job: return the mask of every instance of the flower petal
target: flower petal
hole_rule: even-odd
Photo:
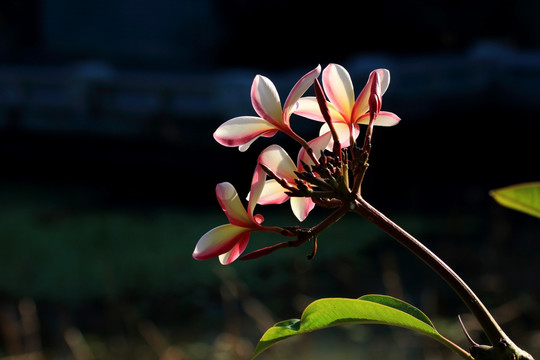
[[[312,199],[308,197],[291,197],[290,202],[292,211],[299,221],[304,221],[307,217],[309,213],[314,207],[315,205]]]
[[[327,132],[322,135],[308,142],[309,145],[317,159],[320,158],[321,154],[326,148],[332,137],[330,132]],[[297,159],[297,163],[298,171],[303,171],[304,169],[302,163],[303,162],[309,165],[313,165],[314,163],[310,156],[308,154],[306,150],[302,147],[298,155]]]
[[[233,185],[227,182],[223,182],[216,186],[216,193],[217,199],[222,209],[225,213],[230,223],[237,226],[248,228],[253,227],[254,224],[251,218],[246,211]]]
[[[224,123],[215,131],[213,135],[216,141],[222,145],[230,147],[239,146],[244,147],[250,144],[260,136],[271,137],[277,132],[277,128],[266,120],[258,117],[248,116],[241,116],[229,120]]]
[[[248,245],[250,233],[245,233],[233,247],[233,248],[226,253],[219,256],[219,260],[222,265],[227,265],[231,263],[237,259],[244,251]]]
[[[290,157],[284,149],[278,145],[271,145],[261,152],[258,159],[258,163],[264,165],[270,169],[278,176],[294,184],[294,179],[297,177],[295,173],[297,169]]]
[[[378,69],[371,72],[368,81],[361,92],[357,98],[353,108],[352,114],[351,118],[353,122],[358,122],[357,119],[364,114],[369,111],[369,100],[372,84],[376,73],[378,77],[380,83],[381,97],[385,93],[389,85],[390,81],[390,72],[386,69]]]
[[[382,111],[381,110],[375,119],[374,124],[374,125],[381,126],[390,127],[388,126],[393,126],[399,123],[401,119],[395,114],[390,112]],[[369,118],[369,113],[362,115],[358,120],[358,124],[369,124],[370,116]]]
[[[255,222],[259,224],[262,222],[253,217],[254,209],[259,200],[265,186],[266,173],[258,163],[253,174],[250,190],[250,192],[248,195],[248,216]]]
[[[345,68],[337,64],[330,64],[323,70],[322,78],[324,90],[330,101],[336,108],[340,112],[346,116],[351,115],[354,103],[354,91],[352,82],[349,74]]]
[[[201,260],[206,260],[223,254],[229,251],[239,242],[250,236],[250,229],[230,224],[225,224],[212,229],[201,237],[196,246],[192,255],[194,259]]]
[[[251,96],[252,104],[257,114],[274,125],[282,124],[282,110],[279,95],[273,83],[267,78],[258,74],[254,79],[251,90]]]
[[[349,147],[350,145],[350,130],[349,126],[345,123],[337,122],[333,124],[335,129],[342,148]],[[353,139],[357,138],[359,134],[359,128],[356,124],[352,127],[353,135]],[[326,123],[320,128],[320,135],[331,131]],[[332,151],[334,142],[333,138],[330,139],[326,148],[327,150]]]
[[[299,99],[297,103],[297,107],[295,108],[294,113],[300,116],[302,116],[315,121],[325,122],[323,117],[318,103],[315,97],[304,97]],[[334,121],[345,122],[343,115],[337,110],[333,104],[327,102],[327,104],[331,119]]]
[[[298,81],[292,89],[287,98],[284,104],[283,109],[283,119],[284,123],[288,125],[289,121],[289,118],[292,113],[297,102],[301,97],[313,84],[315,80],[320,74],[321,70],[321,66],[319,64],[317,67],[306,74]]]
[[[290,198],[285,192],[286,191],[275,179],[271,179],[267,181],[266,180],[263,191],[257,203],[263,205],[272,204],[280,204],[284,202]]]
[[[376,70],[375,70],[378,74],[380,85],[381,96],[384,95],[388,88],[390,83],[390,74],[389,70],[385,69],[378,69]]]

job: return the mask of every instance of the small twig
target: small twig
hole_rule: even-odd
[[[249,253],[240,257],[239,260],[250,260],[254,259],[271,254],[275,251],[283,248],[294,247],[298,246],[308,240],[300,242],[297,240],[293,240],[291,241],[283,242],[256,250]]]
[[[284,179],[276,175],[271,169],[266,166],[262,164],[259,164],[261,167],[270,178],[276,181],[285,189],[289,191],[294,193],[298,192],[298,189],[294,186]]]
[[[330,199],[324,198],[320,198],[312,197],[312,199],[315,204],[324,208],[337,208],[343,206],[343,202],[339,199],[334,198]]]
[[[458,319],[463,332],[464,332],[464,334],[471,345],[472,346],[479,346],[479,344],[475,342],[469,334],[465,327],[460,315],[458,315]]]
[[[240,257],[240,260],[249,260],[265,256],[279,249],[291,247],[297,247],[312,239],[316,239],[322,232],[335,223],[348,212],[348,206],[341,206],[320,223],[313,227],[308,229],[297,227],[284,229],[292,234],[296,234],[297,238],[294,240],[283,242],[256,250]],[[312,254],[314,257],[316,250],[316,243]]]
[[[295,172],[299,179],[304,180],[308,182],[313,185],[329,191],[334,191],[335,189],[333,186],[324,180],[318,177],[314,174],[309,172]]]

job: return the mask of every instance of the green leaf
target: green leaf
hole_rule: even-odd
[[[393,297],[382,295],[365,295],[361,297],[360,296],[359,300],[371,301],[383,305],[402,311],[429,325],[430,327],[435,328],[433,324],[429,318],[421,311],[415,307],[403,301]]]
[[[367,295],[357,299],[335,298],[322,299],[312,302],[303,312],[301,319],[295,319],[279,322],[265,332],[259,342],[252,357],[254,358],[273,344],[290,337],[334,326],[354,324],[382,324],[396,326],[413,330],[430,337],[446,345],[465,359],[473,359],[468,353],[438,333],[429,318],[417,308],[398,299],[381,295]]]
[[[540,218],[540,182],[533,182],[527,183],[518,184],[490,191],[490,194],[498,203],[506,207]]]

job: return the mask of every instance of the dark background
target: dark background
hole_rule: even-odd
[[[205,358],[208,351],[219,352],[218,336],[237,334],[223,342],[251,346],[262,331],[241,332],[252,323],[232,329],[224,325],[223,314],[249,314],[244,302],[255,299],[275,313],[276,319],[298,316],[299,310],[280,297],[265,300],[287,287],[294,298],[329,296],[359,296],[368,291],[400,294],[385,281],[384,273],[398,276],[406,300],[431,307],[436,316],[455,318],[455,307],[466,312],[439,279],[428,276],[419,262],[379,233],[379,246],[368,240],[351,254],[345,244],[307,266],[302,250],[273,255],[279,275],[267,275],[273,259],[252,265],[231,265],[232,271],[191,260],[191,252],[200,235],[225,220],[214,199],[214,184],[230,180],[245,195],[258,151],[274,141],[259,139],[246,154],[219,146],[211,137],[216,127],[233,116],[252,115],[249,94],[252,78],[259,73],[272,78],[283,100],[297,79],[318,64],[339,63],[349,69],[357,94],[372,69],[386,67],[393,76],[382,108],[397,113],[403,120],[397,127],[376,129],[370,170],[366,179],[365,198],[428,237],[426,242],[470,281],[494,308],[506,303],[511,309],[501,314],[529,348],[538,342],[538,286],[536,282],[539,226],[535,219],[498,207],[488,195],[489,190],[515,183],[538,180],[540,93],[540,3],[533,1],[390,1],[317,3],[304,1],[134,0],[130,1],[6,0],[0,2],[0,172],[2,222],[0,233],[6,265],[2,281],[4,354],[24,353],[23,339],[8,331],[11,317],[21,321],[20,299],[33,299],[42,328],[40,351],[53,357],[74,352],[66,329],[80,329],[85,336],[93,336],[118,359],[129,352],[113,351],[110,338],[137,339],[148,345],[148,329],[165,331],[172,348],[186,358]],[[225,287],[246,283],[251,295],[227,298]],[[293,118],[292,126],[300,132],[313,130],[309,121]],[[344,223],[340,237],[357,233],[358,223]],[[363,281],[353,286],[350,279],[358,270]],[[284,142],[294,154],[294,144],[279,136],[272,140]],[[383,348],[372,346],[376,358]],[[205,351],[192,349],[206,343]]]
[[[478,180],[483,183],[504,176],[496,186],[516,180],[532,180],[534,166],[516,166],[528,156],[537,131],[540,30],[533,19],[537,5],[534,1],[448,2],[372,2],[352,7],[345,1],[322,7],[311,2],[249,1],[159,1],[151,4],[145,1],[84,2],[23,0],[1,2],[0,30],[2,151],[7,177],[27,175],[29,179],[46,176],[70,182],[70,177],[94,178],[105,185],[118,181],[135,185],[148,171],[165,172],[166,176],[152,176],[173,186],[186,181],[187,152],[196,147],[200,158],[216,153],[238,156],[214,145],[210,133],[227,118],[250,113],[249,88],[254,74],[261,73],[272,78],[284,97],[297,78],[318,64],[339,63],[349,68],[358,92],[372,68],[389,67],[393,80],[384,105],[404,118],[399,131],[384,131],[394,144],[379,151],[408,151],[423,169],[422,156],[432,157],[433,151],[424,151],[436,145],[437,161],[430,161],[430,168],[442,181],[450,175],[466,181]],[[195,166],[199,181],[215,184],[215,168]],[[162,186],[147,186],[141,195],[163,190],[165,199],[175,195]],[[245,164],[223,159],[213,166]],[[446,173],[454,161],[460,164],[460,170]],[[46,165],[49,171],[34,171]],[[498,163],[511,168],[502,171]],[[403,159],[385,160],[404,163]]]

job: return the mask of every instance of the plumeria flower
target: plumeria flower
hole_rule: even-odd
[[[369,101],[374,81],[378,80],[379,84],[381,97],[387,90],[390,80],[390,74],[388,70],[384,69],[378,69],[371,72],[367,83],[356,99],[354,99],[354,88],[349,74],[345,68],[337,64],[330,64],[322,71],[322,80],[325,93],[329,100],[327,104],[331,119],[337,132],[341,144],[345,147],[350,145],[350,140],[355,139],[359,134],[358,124],[369,124],[370,117],[369,110]],[[299,100],[297,104],[296,114],[318,121],[324,122],[319,106],[315,97],[304,97]],[[385,126],[392,126],[397,124],[401,119],[393,113],[379,110],[374,125]],[[328,126],[325,122],[321,128],[321,134],[328,131]],[[331,142],[328,147],[331,148],[332,144]]]
[[[255,231],[276,231],[274,228],[261,225],[264,219],[262,215],[253,215],[253,210],[262,191],[264,180],[259,178],[257,171],[253,178],[248,206],[248,210],[245,209],[233,185],[227,182],[220,183],[216,187],[216,194],[219,204],[229,220],[229,224],[219,226],[209,231],[201,237],[197,244],[193,253],[193,258],[200,260],[206,260],[218,256],[220,262],[224,265],[230,264],[242,254],[247,247],[251,233]]]
[[[263,165],[272,171],[276,176],[285,181],[292,187],[296,187],[295,179],[297,179],[296,171],[303,171],[302,162],[309,164],[313,164],[312,160],[303,148],[300,152],[298,158],[298,168],[294,163],[290,157],[284,149],[278,145],[271,145],[261,152],[257,161],[257,168],[261,177],[266,176],[261,167]],[[273,178],[265,182],[262,192],[258,200],[258,204],[264,205],[269,204],[280,204],[290,199],[290,203],[292,211],[299,221],[304,221],[315,205],[313,201],[310,197],[290,197],[286,193],[287,189],[283,188],[281,184]],[[326,148],[326,147],[332,135],[328,132],[308,143],[316,155]]]
[[[225,146],[232,147],[238,146],[240,151],[246,151],[255,140],[260,137],[272,137],[279,131],[284,132],[296,140],[300,137],[291,129],[289,121],[291,115],[295,109],[297,102],[313,83],[316,78],[320,75],[321,69],[320,64],[301,78],[295,85],[289,94],[282,108],[279,95],[273,83],[267,78],[258,74],[254,79],[251,90],[251,99],[254,109],[259,116],[242,116],[231,119],[222,124],[214,133],[214,137],[217,142]]]

